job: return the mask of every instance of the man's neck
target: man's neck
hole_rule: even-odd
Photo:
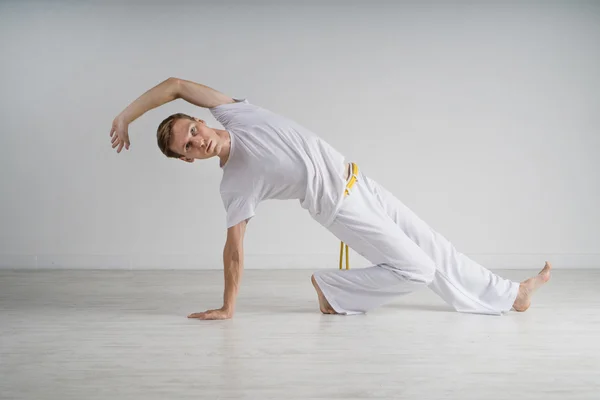
[[[228,160],[230,155],[231,145],[231,137],[228,131],[224,130],[215,130],[223,142],[223,146],[218,156],[220,159],[220,167],[222,167],[226,164]]]

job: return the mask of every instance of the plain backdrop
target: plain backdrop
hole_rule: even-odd
[[[145,91],[171,76],[200,82],[235,97],[240,97],[296,120],[317,133],[455,244],[456,248],[491,268],[538,268],[548,259],[558,268],[594,268],[600,266],[600,160],[600,2],[496,1],[379,2],[373,1],[245,1],[185,2],[1,1],[0,6],[0,186],[0,268],[222,268],[222,251],[225,238],[225,214],[218,190],[221,174],[217,159],[189,164],[162,156],[156,144],[156,125],[173,112],[185,112],[206,119],[209,125],[220,128],[208,111],[179,100],[147,113],[130,126],[131,150],[117,154],[111,147],[109,133],[114,116]],[[337,268],[339,242],[294,201],[265,201],[248,227],[246,239],[246,268]],[[350,265],[367,265],[354,252]]]

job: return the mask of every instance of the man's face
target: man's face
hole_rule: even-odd
[[[173,124],[170,148],[173,151],[181,155],[180,159],[188,162],[192,162],[196,159],[207,159],[218,155],[222,146],[221,139],[214,130],[206,126],[205,121],[197,119],[191,120],[185,118],[180,118]]]

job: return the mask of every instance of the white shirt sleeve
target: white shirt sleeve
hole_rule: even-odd
[[[220,123],[226,128],[231,125],[236,123],[236,121],[239,117],[252,111],[255,109],[255,106],[251,105],[247,99],[234,99],[235,103],[229,103],[220,105],[215,107],[209,108],[209,110],[216,120]]]
[[[226,211],[226,220],[227,228],[234,226],[243,221],[254,217],[256,205],[254,199],[251,197],[231,194],[233,195],[229,195],[223,196],[223,201]]]

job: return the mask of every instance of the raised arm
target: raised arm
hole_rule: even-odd
[[[205,108],[211,108],[219,105],[235,102],[232,98],[216,90],[204,85],[190,81],[171,77],[150,89],[143,94],[130,104],[114,119],[110,133],[113,148],[118,147],[117,153],[121,151],[123,147],[129,150],[130,144],[128,133],[128,125],[144,114],[148,111],[179,98],[183,99],[192,104]]]
[[[244,221],[228,229],[227,234],[227,238],[223,253],[224,271],[224,287],[223,306],[219,309],[214,309],[199,313],[190,314],[187,318],[195,318],[207,320],[220,319],[228,319],[233,317],[235,311],[236,299],[239,291],[239,287],[243,270],[243,261],[244,257],[243,248],[243,241],[248,221]]]

